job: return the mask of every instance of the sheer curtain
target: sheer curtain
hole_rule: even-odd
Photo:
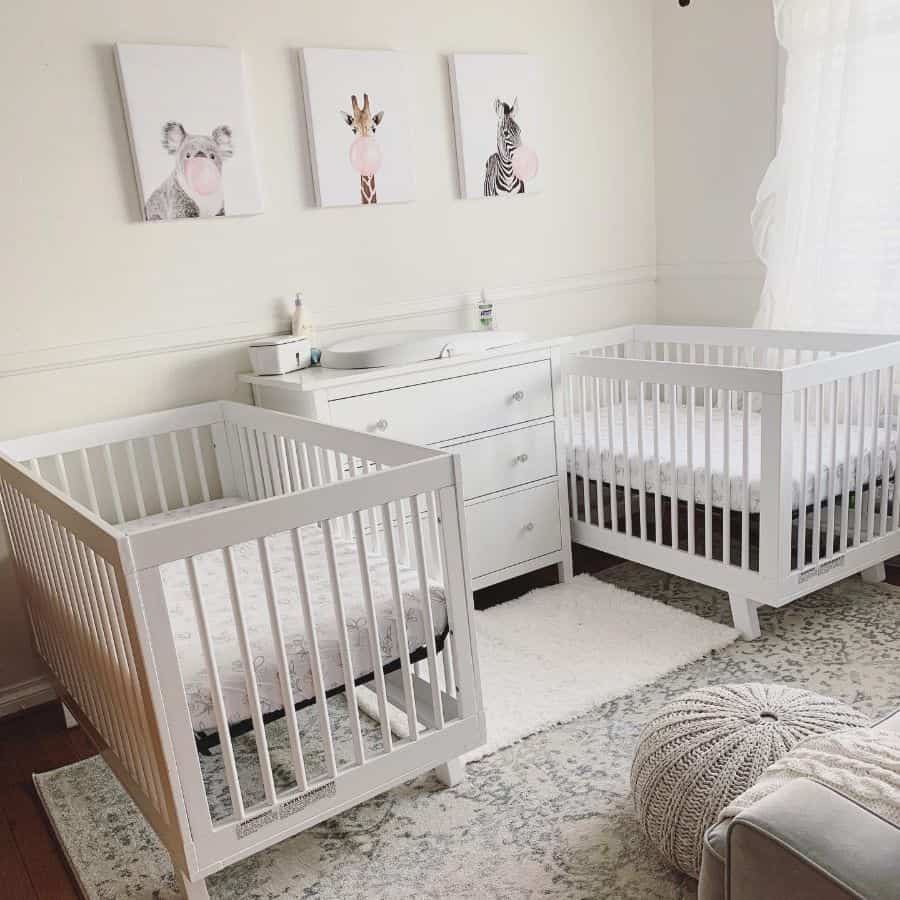
[[[781,138],[777,155],[763,179],[753,216],[755,248],[768,269],[756,326],[800,330],[841,330],[900,333],[900,0],[775,0],[776,31],[788,54]]]

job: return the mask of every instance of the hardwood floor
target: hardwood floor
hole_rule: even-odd
[[[53,702],[0,720],[0,897],[10,900],[77,900],[79,892],[39,801],[32,780],[32,773],[51,770],[92,756],[96,751],[80,728],[66,729],[60,705]],[[556,568],[552,567],[476,592],[476,608],[483,609],[514,598],[536,588],[556,583]],[[582,547],[575,546],[575,573],[600,571],[620,562],[617,558]],[[900,585],[900,567],[887,565],[889,583]]]

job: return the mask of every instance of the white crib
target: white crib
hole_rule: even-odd
[[[207,897],[205,877],[430,768],[448,785],[462,776],[458,756],[484,742],[484,734],[463,526],[458,457],[249,406],[212,403],[0,443],[0,501],[37,648],[66,706],[90,734],[171,855],[178,883],[188,897]],[[371,682],[377,702],[371,718],[359,714],[354,685]],[[390,728],[400,709],[405,715],[405,731]]]
[[[758,605],[780,606],[859,570],[870,580],[884,579],[883,561],[900,552],[899,504],[894,501],[898,437],[896,370],[900,365],[900,337],[786,332],[749,329],[639,325],[578,337],[564,365],[570,499],[573,541],[728,591],[736,627],[749,639],[759,636]]]

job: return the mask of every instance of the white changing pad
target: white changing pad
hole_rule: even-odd
[[[197,570],[214,645],[229,724],[250,719],[250,709],[221,551],[197,556]],[[194,615],[192,598],[185,562],[175,562],[160,568],[194,729],[199,732],[217,731],[206,669]],[[236,576],[243,604],[263,713],[282,710],[280,682],[256,542],[235,546]],[[308,646],[298,594],[291,541],[287,534],[276,535],[268,541],[275,589],[286,645],[295,704],[315,697]],[[322,530],[315,524],[301,529],[314,620],[326,690],[345,685]],[[369,648],[368,619],[362,597],[360,570],[354,541],[334,537],[336,556],[355,678],[374,671]],[[399,649],[387,559],[371,552],[367,554],[383,665],[398,659]],[[400,579],[410,652],[425,645],[425,623],[416,571],[400,565]],[[226,498],[130,522],[125,528],[127,532],[243,503],[240,499]],[[436,637],[447,629],[446,597],[442,585],[431,583],[429,591]]]
[[[658,479],[654,452],[652,403],[646,402],[644,412],[644,485],[647,492],[659,492],[664,496],[673,497],[673,468],[671,459],[669,405],[661,402],[659,441],[660,470]],[[612,473],[608,418],[604,407],[599,416],[600,453],[596,449],[593,411],[586,413],[589,474],[590,479],[610,483]],[[811,424],[807,444],[807,477],[805,491],[801,491],[802,469],[802,446],[800,430],[794,431],[793,476],[793,509],[799,509],[802,492],[805,505],[814,503],[817,448]],[[743,412],[732,411],[729,443],[730,507],[741,511],[744,506],[744,489],[742,447]],[[724,448],[724,409],[714,408],[711,414],[711,472],[713,505],[722,507],[725,499]],[[849,490],[856,488],[859,431],[851,426],[850,459],[845,461],[845,426],[839,423],[837,431],[834,496],[842,494],[845,477],[849,477]],[[705,437],[705,412],[701,406],[695,409],[693,452],[694,500],[699,503],[706,502]],[[760,459],[761,415],[753,411],[750,415],[749,512],[758,514],[760,506]],[[687,411],[679,405],[677,421],[676,471],[678,499],[687,501],[690,495],[690,470],[687,452]],[[581,416],[576,414],[574,421],[574,449],[569,444],[569,421],[563,420],[562,432],[567,443],[567,466],[578,475],[585,473]],[[632,489],[638,489],[641,477],[641,460],[637,444],[639,418],[636,404],[629,404],[629,466]],[[613,427],[615,451],[615,475],[618,488],[624,486],[625,460],[623,441],[622,409],[619,405]],[[823,433],[821,496],[826,499],[831,458],[831,426],[826,424]],[[870,477],[872,430],[868,425],[864,430],[864,451],[862,457],[862,478],[865,485]],[[875,454],[875,476],[882,476],[884,429],[879,429]],[[894,474],[897,456],[896,433],[891,433],[889,451],[889,473]]]

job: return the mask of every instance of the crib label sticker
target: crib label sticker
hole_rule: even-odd
[[[844,567],[845,563],[845,556],[842,555],[823,562],[818,565],[805,570],[799,576],[798,582],[801,584],[813,578],[827,573],[836,568]]]
[[[236,824],[236,833],[239,840],[251,836],[265,826],[275,821],[287,819],[305,809],[317,801],[327,797],[333,797],[336,793],[335,781],[331,781],[277,805],[272,809]]]

